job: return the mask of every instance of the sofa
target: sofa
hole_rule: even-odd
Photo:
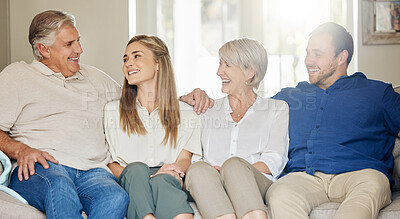
[[[46,217],[44,213],[40,211],[29,205],[24,204],[7,194],[1,191],[0,192],[0,218],[5,219],[45,219]],[[381,210],[379,214],[378,219],[395,219],[400,218],[400,138],[397,137],[393,151],[393,155],[395,160],[394,164],[394,168],[392,176],[395,182],[395,183],[392,189],[392,203]],[[340,204],[331,202],[329,203],[325,203],[313,209],[310,215],[310,219],[333,218],[336,211]],[[195,211],[194,219],[200,219],[201,216],[194,202],[189,203]],[[396,92],[400,93],[400,86],[395,88]],[[3,171],[2,165],[0,165],[0,176]]]

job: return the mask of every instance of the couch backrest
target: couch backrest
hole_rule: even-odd
[[[395,184],[392,190],[397,191],[399,191],[400,189],[400,138],[398,137],[397,136],[395,143],[393,151],[394,161],[394,167],[392,176],[395,182]],[[398,86],[394,88],[397,93],[400,93],[400,86]]]

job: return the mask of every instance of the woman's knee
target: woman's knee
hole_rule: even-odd
[[[185,179],[185,184],[190,187],[191,184],[195,182],[204,181],[205,178],[215,178],[215,177],[219,178],[219,173],[214,167],[207,163],[202,161],[191,164],[186,174]]]
[[[186,179],[196,177],[203,177],[205,173],[206,174],[214,169],[211,165],[205,162],[201,161],[191,164],[188,170],[186,175]]]
[[[247,161],[242,158],[238,157],[232,157],[228,159],[223,163],[223,164],[221,168],[221,170],[224,169],[230,169],[235,168],[239,165],[245,165]]]
[[[145,163],[139,162],[135,162],[128,164],[124,169],[122,175],[124,175],[126,177],[133,177],[148,176],[149,174],[149,167]]]
[[[158,187],[168,185],[172,185],[175,187],[180,188],[181,184],[180,183],[176,178],[171,175],[167,174],[159,174],[151,178],[150,184],[154,187],[154,186]]]
[[[231,172],[233,172],[239,168],[245,167],[243,168],[248,168],[247,165],[252,165],[245,160],[241,158],[237,157],[233,157],[231,158],[230,158],[224,162],[220,170],[221,176],[224,177],[224,175],[228,174]]]

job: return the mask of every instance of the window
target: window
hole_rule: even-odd
[[[324,22],[333,21],[343,25],[345,22],[346,0],[229,0],[155,0],[157,5],[156,14],[156,34],[166,42],[170,50],[174,64],[179,96],[198,87],[204,90],[213,98],[218,98],[224,95],[220,92],[221,82],[216,73],[219,61],[218,50],[222,44],[234,38],[245,37],[255,38],[264,44],[269,56],[268,70],[258,92],[265,97],[273,95],[283,87],[294,86],[299,82],[309,79],[303,62],[308,35],[315,27]]]

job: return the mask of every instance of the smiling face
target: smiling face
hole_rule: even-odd
[[[222,86],[221,90],[223,93],[230,94],[236,94],[240,92],[247,87],[249,87],[244,83],[250,78],[246,78],[246,76],[244,72],[238,66],[228,63],[222,59],[220,59],[220,64],[217,73],[217,75],[221,78],[222,82]]]
[[[138,41],[135,41],[127,46],[125,53],[123,57],[123,72],[127,80],[129,85],[140,85],[144,83],[151,83],[152,85],[156,85],[157,79],[158,63],[154,59],[154,55],[152,51]]]
[[[306,50],[307,54],[305,61],[306,67],[308,71],[309,79],[310,83],[316,85],[322,89],[326,89],[336,81],[342,74],[340,71],[337,71],[339,63],[339,58],[335,54],[335,49],[332,43],[332,37],[328,34],[318,34],[320,35],[311,36],[308,42],[308,45]]]
[[[51,69],[53,71],[57,73],[62,73],[65,77],[69,77],[73,75],[79,71],[80,67],[79,62],[80,56],[83,52],[80,42],[79,43],[80,38],[79,33],[76,28],[70,25],[63,25],[55,37],[55,41],[52,46],[47,46],[41,45],[41,52],[44,58],[41,62]]]

